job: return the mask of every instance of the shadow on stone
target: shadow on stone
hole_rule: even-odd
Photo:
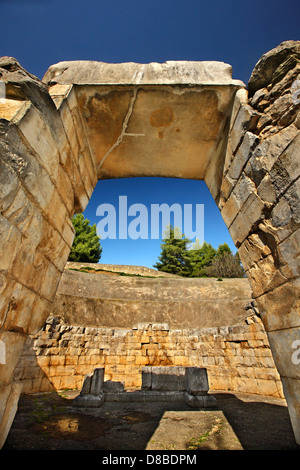
[[[254,395],[227,393],[213,393],[218,405],[218,409],[222,410],[224,414],[242,445],[244,450],[300,450],[300,446],[296,443],[287,407],[283,403],[281,406],[279,399]]]
[[[104,383],[104,368],[98,368],[94,370],[94,372],[86,375],[84,381],[81,392],[73,401],[73,405],[79,407],[90,407],[94,408],[102,405],[104,401],[103,385]]]
[[[94,372],[86,375],[84,381],[81,392],[73,401],[73,405],[79,407],[100,407],[105,401],[116,402],[138,402],[167,401],[184,402],[189,406],[195,408],[212,408],[216,406],[216,400],[212,395],[208,395],[209,388],[207,372],[206,368],[173,366],[147,366],[142,368],[142,386],[141,390],[129,391],[125,391],[123,382],[104,381],[105,368],[101,368],[95,369]]]
[[[21,396],[17,414],[3,450],[117,450],[167,450],[186,449],[192,444],[196,450],[231,450],[235,449],[254,450],[295,450],[300,448],[295,442],[287,408],[282,400],[250,395],[219,393],[213,395],[217,402],[217,408],[213,410],[205,409],[193,410],[185,402],[134,402],[122,403],[105,401],[101,407],[95,408],[88,407],[79,409],[73,406],[74,390],[59,395],[54,392]],[[211,433],[222,420],[220,432]],[[209,436],[203,441],[203,436]]]

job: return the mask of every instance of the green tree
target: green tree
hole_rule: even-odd
[[[75,235],[72,247],[69,256],[69,261],[82,262],[87,262],[96,263],[101,259],[102,248],[100,244],[100,238],[97,234],[96,229],[96,224],[90,226],[90,221],[83,216],[83,214],[77,214],[72,218],[72,222],[75,230]]]
[[[200,249],[202,245],[201,245],[199,240],[200,239],[196,238],[194,243],[193,244],[191,248],[191,250],[196,250]]]
[[[187,248],[190,243],[191,243],[189,239],[182,235],[177,227],[173,228],[173,226],[168,226],[164,234],[163,242],[161,245],[162,250],[157,262],[153,267],[161,271],[174,274],[178,274],[182,276],[188,276],[190,273],[190,259]]]
[[[207,276],[206,268],[211,265],[212,261],[215,257],[217,252],[210,243],[204,242],[199,248],[199,242],[196,241],[192,249],[188,252],[190,259],[191,273],[191,277],[203,277]]]

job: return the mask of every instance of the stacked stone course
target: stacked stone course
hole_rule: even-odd
[[[167,324],[149,323],[139,324],[132,329],[97,328],[67,325],[55,317],[49,317],[42,331],[28,339],[24,352],[15,374],[15,380],[24,382],[23,393],[29,393],[70,388],[81,389],[85,375],[93,372],[96,368],[105,367],[105,380],[124,382],[125,389],[140,388],[142,384],[142,367],[147,366],[164,366],[203,367],[207,368],[210,385],[210,390],[230,390],[282,397],[281,382],[273,361],[266,333],[258,316],[254,315],[246,318],[245,322],[234,326],[197,329],[192,328],[177,330],[171,330]]]
[[[299,338],[300,330],[299,304],[300,284],[299,280],[300,268],[299,260],[300,248],[300,164],[299,141],[300,118],[299,82],[300,74],[300,41],[285,41],[273,50],[264,54],[254,68],[248,84],[248,91],[241,89],[236,93],[232,112],[224,165],[219,185],[216,179],[207,180],[209,188],[216,201],[240,256],[244,268],[246,272],[266,330],[275,363],[280,375],[294,431],[298,443],[300,438],[299,402],[300,398],[300,380],[299,364],[292,361],[293,346]],[[217,172],[216,161],[207,172],[207,177]]]

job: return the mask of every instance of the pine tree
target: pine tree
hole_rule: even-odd
[[[181,275],[182,276],[188,276],[190,273],[190,258],[188,254],[187,247],[191,243],[189,239],[179,233],[179,229],[175,227],[175,230],[172,226],[168,226],[164,234],[163,242],[161,246],[162,251],[157,263],[153,267],[157,269],[164,272]]]
[[[206,269],[212,262],[215,257],[217,252],[212,246],[212,245],[206,242],[199,246],[199,243],[196,241],[189,253],[191,269],[191,277],[203,277],[207,276]]]
[[[75,236],[71,250],[69,256],[69,261],[98,263],[101,257],[102,249],[100,242],[100,238],[97,234],[96,229],[96,224],[90,226],[90,221],[83,216],[83,214],[77,214],[72,218],[72,222],[75,229]]]

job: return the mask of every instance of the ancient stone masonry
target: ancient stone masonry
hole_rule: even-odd
[[[52,302],[73,241],[74,231],[70,218],[75,212],[84,210],[97,180],[90,181],[87,177],[84,149],[89,152],[84,135],[80,135],[82,149],[79,144],[79,125],[72,136],[72,148],[64,127],[46,86],[25,71],[13,58],[1,58],[0,63],[1,79],[6,85],[6,98],[0,101],[0,155],[1,200],[0,231],[1,248],[0,273],[1,277],[0,324],[0,339],[6,346],[6,364],[1,366],[0,407],[1,435],[4,436],[9,429],[16,407],[6,407],[7,400],[14,403],[20,391],[19,385],[12,383],[13,372],[27,335],[38,331],[48,314]]]
[[[67,324],[55,317],[49,317],[41,331],[27,340],[21,359],[15,371],[15,379],[24,383],[23,392],[30,393],[69,388],[81,389],[86,374],[92,374],[95,369],[105,367],[105,381],[123,382],[126,389],[142,387],[142,368],[152,366],[206,367],[211,390],[233,390],[243,392],[283,397],[280,378],[273,361],[267,335],[260,319],[248,308],[248,316],[245,321],[232,326],[207,328],[170,329],[167,324],[138,324],[133,329],[84,327]]]
[[[249,100],[246,90],[239,90],[236,95],[232,115],[224,167],[216,200],[235,244],[238,248],[242,263],[245,268],[267,332],[276,365],[280,374],[292,421],[297,436],[300,432],[300,365],[292,360],[295,345],[300,336],[299,288],[300,258],[300,157],[299,112],[300,42],[287,41],[263,56],[255,67],[249,82]],[[208,184],[212,192],[217,193],[208,179]]]
[[[5,346],[5,364],[0,360],[0,448],[4,442],[15,413],[21,385],[12,378],[26,339],[40,330],[48,316],[74,236],[71,220],[73,213],[84,211],[98,179],[131,176],[159,176],[204,179],[219,208],[242,260],[268,336],[275,364],[280,375],[296,439],[300,444],[300,366],[292,358],[300,333],[299,296],[300,185],[299,146],[299,81],[300,41],[286,41],[262,56],[254,68],[247,89],[241,81],[231,79],[231,66],[220,62],[167,62],[163,64],[107,64],[87,61],[63,62],[50,67],[42,82],[27,72],[14,58],[0,58],[0,79],[5,85],[5,98],[0,99],[0,340]]]
[[[73,241],[74,230],[70,219],[74,212],[84,210],[96,183],[96,178],[90,180],[86,172],[89,148],[83,133],[79,138],[81,128],[78,126],[72,135],[67,136],[65,128],[45,85],[24,70],[15,59],[5,57],[0,59],[0,76],[5,85],[6,96],[0,100],[0,196],[0,238],[1,248],[0,271],[0,339],[6,346],[6,363],[1,366],[0,405],[0,434],[4,439],[13,418],[20,389],[18,383],[12,383],[13,370],[17,362],[27,335],[38,331],[48,315],[66,261]]]
[[[209,388],[207,373],[206,368],[192,367],[168,366],[142,367],[142,386],[140,390],[129,391],[125,391],[123,383],[119,382],[108,381],[104,382],[105,367],[95,369],[93,373],[85,376],[83,386],[80,393],[73,401],[73,406],[97,408],[101,406],[104,401],[134,402],[141,401],[163,401],[186,402],[190,407],[199,408],[210,408],[216,406],[216,398],[208,394]]]

